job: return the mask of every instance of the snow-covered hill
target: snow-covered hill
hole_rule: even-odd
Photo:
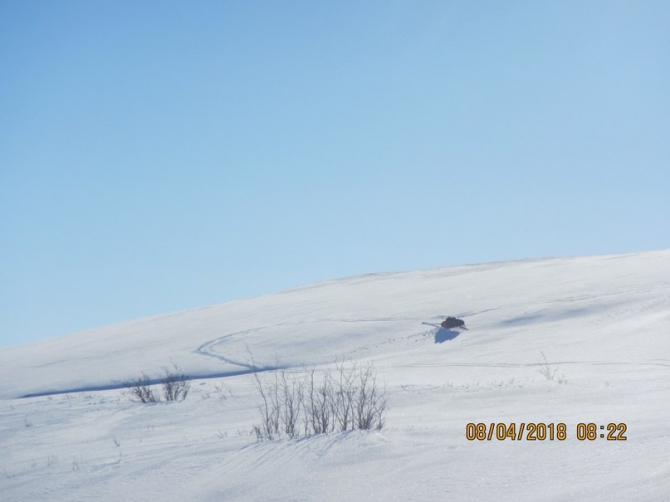
[[[0,351],[0,499],[11,501],[137,500],[141,501],[310,500],[670,500],[670,250],[630,255],[517,261],[401,273],[374,274],[326,282],[266,296],[140,320]],[[305,367],[330,368],[336,361],[373,362],[390,398],[386,426],[381,432],[351,432],[258,443],[250,430],[259,419],[256,409],[259,399],[253,387],[251,353],[258,367],[280,367],[299,375]],[[187,401],[146,405],[129,401],[119,383],[145,372],[152,375],[173,362],[194,378]],[[566,440],[467,440],[466,424],[566,424]],[[596,423],[598,437],[611,424],[625,424],[627,441],[578,440],[578,423]],[[450,333],[421,323],[438,323],[449,314],[465,319],[469,331]]]

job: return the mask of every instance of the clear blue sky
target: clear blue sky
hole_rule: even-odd
[[[670,248],[670,1],[331,1],[178,1],[0,1],[0,346],[7,346],[127,320],[267,293],[322,280],[366,273],[536,257],[634,252]]]

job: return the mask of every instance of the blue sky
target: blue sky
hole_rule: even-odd
[[[0,1],[0,346],[13,345],[131,319],[263,294],[327,279],[366,273],[538,257],[634,252],[670,248],[670,2],[401,1],[339,2]]]

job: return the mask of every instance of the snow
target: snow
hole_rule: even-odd
[[[670,500],[670,250],[642,254],[516,261],[400,273],[375,274],[325,282],[270,295],[140,320],[0,350],[0,499],[10,501],[204,501],[537,500]],[[390,407],[383,431],[338,433],[258,443],[250,428],[260,420],[255,407],[260,403],[251,378],[252,356],[268,376],[276,366],[298,376],[308,367],[333,368],[336,361],[373,363],[388,393]],[[147,404],[131,402],[120,383],[143,372],[152,375],[174,362],[195,379],[184,402]],[[566,423],[566,440],[466,440],[467,423]],[[627,424],[626,441],[577,440],[577,423]],[[450,314],[465,319],[468,331],[448,332],[421,323],[438,323]],[[543,368],[555,373],[551,381],[542,374]]]

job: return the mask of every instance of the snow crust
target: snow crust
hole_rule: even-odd
[[[261,297],[149,318],[0,350],[0,499],[11,501],[224,501],[512,500],[516,501],[621,500],[670,501],[670,250],[638,254],[504,262],[401,273],[383,273],[330,281]],[[390,397],[386,428],[379,432],[352,432],[258,443],[250,428],[260,420],[255,407],[260,403],[251,382],[251,355],[268,373],[277,366],[299,375],[306,367],[331,368],[337,360],[362,363],[372,361]],[[184,403],[134,404],[122,391],[121,382],[142,373],[153,374],[174,362],[194,378],[190,395]],[[566,423],[567,440],[466,440],[466,424],[477,423]],[[577,423],[626,423],[626,441],[577,440]],[[450,333],[421,323],[438,323],[450,314],[465,319],[468,331]]]

